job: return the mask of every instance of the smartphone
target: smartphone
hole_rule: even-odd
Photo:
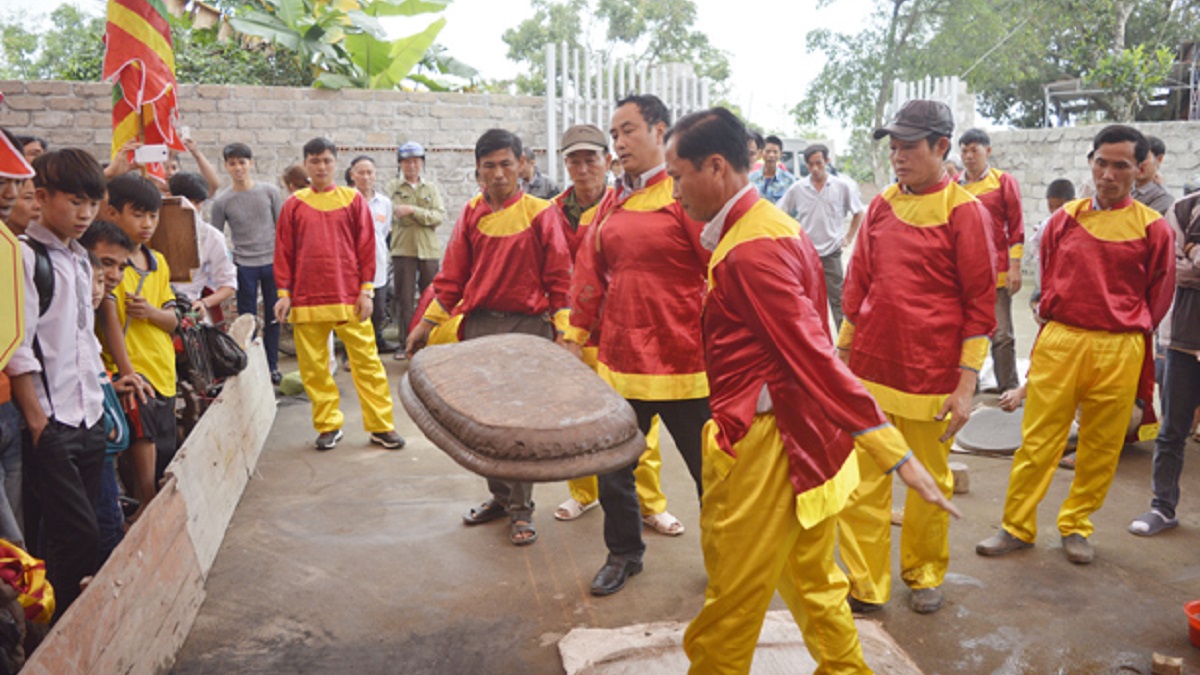
[[[144,145],[137,148],[134,155],[135,162],[139,164],[162,163],[167,162],[169,155],[169,151],[166,145],[160,144],[154,144],[150,145]]]

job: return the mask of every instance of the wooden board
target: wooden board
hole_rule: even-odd
[[[229,380],[167,469],[166,483],[90,585],[57,624],[27,663],[24,672],[49,675],[68,673],[162,673],[171,668],[205,597],[204,584],[235,508],[255,466],[276,411],[262,344],[257,342],[248,348],[248,368]]]
[[[163,202],[158,226],[150,242],[150,247],[163,254],[170,269],[170,282],[190,282],[192,270],[199,268],[200,263],[196,221],[198,216],[191,204],[180,197],[166,197]]]

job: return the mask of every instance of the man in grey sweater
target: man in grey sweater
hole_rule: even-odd
[[[273,383],[278,384],[281,379],[278,366],[279,325],[275,320],[273,310],[277,297],[273,266],[276,224],[284,201],[274,185],[256,183],[251,176],[253,161],[251,149],[243,143],[233,143],[223,148],[224,165],[232,180],[232,187],[213,199],[211,224],[222,232],[227,224],[232,240],[234,261],[237,268],[237,314],[257,314],[257,294],[260,287],[263,303],[264,344]]]

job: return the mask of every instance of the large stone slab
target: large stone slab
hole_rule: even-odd
[[[649,673],[682,673],[688,670],[688,660],[682,648],[682,639],[686,624],[678,621],[634,625],[611,629],[573,629],[558,644],[566,675],[645,675]],[[782,610],[768,612],[760,636],[751,671],[752,675],[794,675],[814,672],[816,666],[790,613]],[[920,675],[921,671],[898,644],[875,621],[855,619],[867,664],[877,672],[892,675]]]

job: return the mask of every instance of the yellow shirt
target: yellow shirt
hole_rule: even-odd
[[[125,328],[125,345],[135,372],[145,376],[160,395],[170,397],[176,394],[175,351],[171,334],[161,329],[146,319],[127,319],[125,311],[126,294],[138,294],[154,307],[163,308],[174,304],[175,296],[169,284],[170,273],[168,265],[162,254],[143,245],[142,250],[150,260],[150,268],[139,272],[132,264],[125,268],[123,281],[112,291],[116,298],[118,318],[121,325]]]

